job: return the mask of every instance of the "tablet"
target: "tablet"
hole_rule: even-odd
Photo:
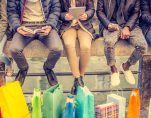
[[[86,7],[72,7],[74,8],[69,8],[69,13],[73,15],[72,16],[75,18],[73,19],[77,19],[79,16],[80,15],[83,13],[85,13]]]

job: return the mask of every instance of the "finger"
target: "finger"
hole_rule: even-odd
[[[126,35],[125,38],[128,39],[129,39],[129,35]]]
[[[127,36],[125,35],[123,35],[123,39],[127,39]]]
[[[42,30],[44,30],[48,28],[47,26],[43,27],[42,26]]]
[[[123,32],[121,32],[120,38],[123,39]]]

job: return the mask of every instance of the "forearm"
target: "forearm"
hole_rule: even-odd
[[[125,23],[125,27],[129,27],[130,30],[132,30],[137,22],[140,16],[140,0],[137,0],[136,4],[135,4],[134,8],[131,12],[130,16],[126,24]]]
[[[107,17],[104,12],[104,7],[103,0],[98,0],[97,6],[97,10],[96,13],[99,20],[103,25],[106,29],[110,23],[109,19]]]
[[[16,0],[7,0],[8,4],[7,2],[7,10],[8,22],[11,24],[9,24],[13,29],[14,31],[18,30],[16,29],[21,26],[20,18],[17,7]]]

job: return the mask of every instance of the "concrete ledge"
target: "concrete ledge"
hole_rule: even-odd
[[[24,51],[25,56],[30,58],[33,57],[47,57],[49,51],[48,50],[42,43],[37,40],[34,41],[27,46]],[[116,46],[116,55],[119,56],[129,56],[132,52],[135,49],[125,41],[119,41]],[[103,38],[100,38],[98,39],[94,41],[93,40],[92,47],[92,56],[104,56],[104,45]],[[5,47],[5,53],[9,55],[10,55],[9,51],[8,51],[10,43],[12,42],[10,41],[8,41]],[[64,51],[62,55],[62,56],[66,56]],[[151,49],[149,49],[150,55],[151,53]],[[79,49],[78,46],[79,47],[77,44],[77,50]]]

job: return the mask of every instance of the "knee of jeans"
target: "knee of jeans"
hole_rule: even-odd
[[[11,54],[17,54],[22,52],[23,50],[16,47],[10,47],[9,51],[10,51]]]
[[[54,47],[50,49],[50,52],[55,52],[53,53],[61,54],[63,51],[63,47]]]
[[[143,43],[141,44],[137,46],[136,45],[136,50],[140,51],[143,55],[144,54],[147,53],[147,49],[148,47],[147,43]]]
[[[113,40],[105,40],[104,43],[106,48],[114,47],[114,45],[112,41]]]

